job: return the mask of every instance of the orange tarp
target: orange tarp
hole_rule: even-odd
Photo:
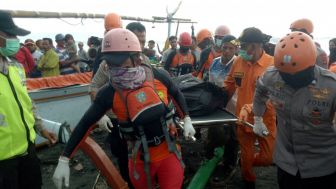
[[[27,89],[30,90],[42,89],[51,88],[60,88],[74,85],[83,84],[88,84],[91,82],[92,72],[86,72],[84,73],[78,73],[51,77],[39,78],[28,78],[26,83],[27,85]]]

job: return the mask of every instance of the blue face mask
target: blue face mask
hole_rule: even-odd
[[[6,57],[14,55],[17,53],[20,47],[20,44],[19,39],[14,38],[16,39],[11,38],[13,39],[6,39],[6,42],[5,47],[1,47],[0,49],[0,53],[1,55]]]
[[[253,57],[252,55],[247,54],[247,51],[245,50],[239,50],[239,56],[240,56],[246,61],[251,61]]]

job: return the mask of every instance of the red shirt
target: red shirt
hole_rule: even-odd
[[[22,46],[21,47],[15,56],[18,62],[22,64],[25,70],[26,75],[28,76],[32,70],[33,70],[35,65],[34,60],[31,53],[26,47]]]

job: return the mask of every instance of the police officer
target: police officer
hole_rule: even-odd
[[[334,120],[336,108],[335,104],[336,94],[336,76],[332,73],[316,65],[315,65],[317,53],[315,45],[311,37],[301,31],[297,31],[289,34],[281,39],[275,49],[275,66],[267,70],[257,83],[253,106],[255,120],[261,120],[255,124],[254,132],[261,136],[263,131],[267,130],[260,117],[264,114],[266,101],[271,101],[276,110],[277,118],[277,133],[274,152],[273,159],[278,168],[278,182],[280,189],[288,189],[325,188],[332,189],[336,188],[336,139],[335,124]]]
[[[34,127],[37,122],[34,117],[32,102],[28,95],[25,83],[25,72],[21,64],[10,58],[17,53],[20,47],[19,40],[16,36],[18,35],[23,36],[31,33],[15,25],[10,14],[4,11],[0,11],[0,98],[0,189],[37,189],[41,188],[42,183],[40,167],[40,163],[35,151],[34,144],[36,134]],[[51,136],[48,132],[40,127],[36,128],[46,137],[55,143],[55,135]]]

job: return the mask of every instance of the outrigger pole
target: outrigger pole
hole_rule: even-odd
[[[84,19],[88,18],[93,19],[103,19],[105,16],[105,14],[84,13],[61,12],[56,12],[36,11],[16,10],[3,10],[8,12],[15,18],[75,18]],[[124,20],[139,21],[143,22],[160,23],[167,23],[167,21],[162,19],[159,19],[159,17],[154,17],[151,19],[144,18],[138,17],[126,16],[122,16],[120,17]],[[177,22],[177,20],[181,23],[197,23],[195,22],[191,22],[191,20],[189,19],[174,19],[170,21],[173,22]]]

